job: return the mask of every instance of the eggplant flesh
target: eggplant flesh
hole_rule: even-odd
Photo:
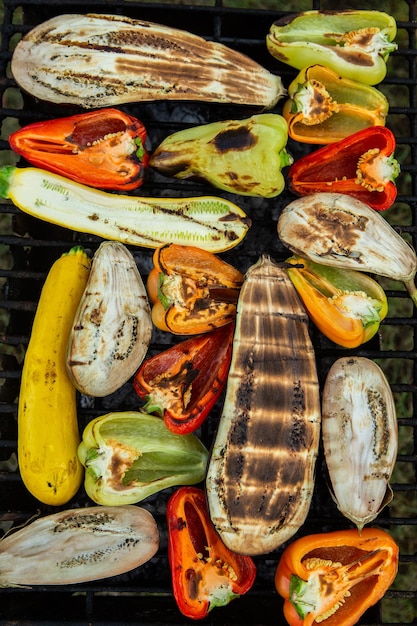
[[[212,521],[225,544],[235,552],[248,555],[266,554],[272,551],[294,535],[306,519],[314,487],[314,474],[319,442],[320,424],[320,398],[314,350],[308,332],[308,317],[285,270],[265,254],[247,271],[238,301],[235,336],[224,405],[209,464],[206,483],[209,509]]]

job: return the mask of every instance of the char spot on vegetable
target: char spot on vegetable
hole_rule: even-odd
[[[231,451],[227,460],[226,465],[226,470],[228,478],[227,484],[227,488],[233,492],[240,493],[239,486],[241,482],[244,470],[245,462],[245,457],[241,452],[237,451]]]
[[[187,525],[186,521],[181,517],[178,517],[177,521],[176,519],[176,524],[175,526],[176,530],[181,531],[188,526]]]
[[[257,138],[247,128],[239,127],[241,128],[224,130],[216,135],[212,142],[213,142],[218,152],[222,153],[230,151],[241,151],[251,149],[257,142]]]
[[[308,445],[306,427],[304,420],[298,419],[292,423],[287,442],[289,450],[296,452],[300,451],[304,449],[308,449]]]
[[[367,389],[367,403],[373,417],[374,432],[373,443],[373,451],[376,460],[385,458],[390,444],[390,432],[387,406],[381,394],[376,389]]]
[[[372,58],[369,54],[364,54],[361,50],[356,51],[352,51],[352,49],[343,48],[343,47],[334,46],[332,49],[334,54],[344,59],[347,63],[353,64],[364,67],[370,67],[375,64]]]
[[[199,595],[198,590],[199,592],[199,585],[202,579],[202,575],[194,570],[190,568],[185,571],[185,580],[187,585],[188,595],[191,600],[197,600]]]

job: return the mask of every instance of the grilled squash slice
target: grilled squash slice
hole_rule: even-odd
[[[267,256],[263,256],[247,271],[238,301],[235,336],[224,405],[208,469],[206,484],[211,518],[224,543],[237,553],[251,555],[269,553],[291,537],[303,523],[308,512],[314,485],[314,473],[320,434],[320,398],[314,351],[308,333],[308,318],[284,267],[280,266]]]

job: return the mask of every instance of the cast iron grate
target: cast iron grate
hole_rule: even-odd
[[[22,358],[28,340],[39,293],[49,267],[61,253],[79,242],[92,254],[101,241],[96,238],[71,232],[24,216],[7,201],[0,202],[0,276],[2,287],[0,298],[0,385],[0,530],[26,522],[33,514],[53,512],[28,495],[13,464],[17,447],[16,410]],[[293,1],[284,11],[259,6],[252,9],[218,0],[213,4],[139,3],[131,0],[76,2],[69,0],[53,0],[49,2],[5,0],[0,57],[1,120],[0,149],[1,165],[17,163],[6,141],[11,131],[30,122],[79,111],[38,102],[19,91],[10,74],[9,63],[16,40],[36,24],[60,13],[91,11],[124,14],[190,30],[209,39],[216,39],[247,54],[281,76],[286,86],[296,74],[272,58],[266,51],[264,37],[272,22],[287,12],[311,9],[332,9],[332,0]],[[417,375],[416,312],[400,284],[382,281],[390,300],[390,315],[381,328],[380,336],[353,353],[376,359],[388,375],[397,402],[400,448],[392,485],[395,495],[392,505],[383,511],[376,523],[394,535],[401,548],[399,576],[381,603],[367,612],[360,624],[406,624],[417,621],[417,456],[416,437]],[[164,512],[169,490],[142,503],[154,513],[161,531],[161,548],[153,560],[135,572],[101,582],[62,588],[0,589],[0,624],[114,624],[186,624],[172,597],[166,550]],[[396,155],[402,166],[398,199],[386,218],[417,248],[417,117],[416,8],[414,0],[398,0],[392,3],[369,0],[367,8],[392,11],[398,21],[398,51],[390,57],[388,77],[380,87],[390,100],[390,113],[387,124],[395,133],[398,145]],[[280,599],[273,589],[273,576],[281,550],[255,559],[258,567],[257,581],[250,593],[227,607],[215,610],[202,624],[270,625],[283,623]],[[184,126],[250,115],[253,110],[221,105],[157,103],[132,105],[125,108],[144,122],[153,148],[165,136]],[[245,271],[264,251],[279,260],[288,256],[276,235],[276,221],[280,211],[293,198],[287,190],[275,200],[233,199],[249,213],[254,224],[243,244],[223,257]],[[318,463],[315,493],[308,518],[299,535],[348,527],[328,495],[322,464]],[[89,402],[81,397],[79,403],[80,429],[93,417],[110,411],[139,408],[131,383],[111,396]],[[151,172],[141,192],[145,195],[197,195],[213,191],[198,184],[165,180]],[[321,381],[333,360],[344,353],[312,329]],[[150,270],[152,251],[136,248],[133,253],[144,278]],[[203,440],[210,445],[218,414],[217,406],[200,432]],[[156,331],[151,349],[157,351],[167,346],[172,338]],[[90,505],[83,489],[65,508]],[[289,141],[288,149],[296,159],[307,148]],[[355,8],[359,3],[338,3],[338,8]]]

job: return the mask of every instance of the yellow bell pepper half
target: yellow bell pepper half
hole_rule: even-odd
[[[312,321],[326,337],[341,347],[350,348],[355,348],[368,341],[377,333],[381,321],[386,317],[388,310],[387,297],[381,286],[373,279],[367,275],[353,270],[347,270],[326,266],[309,261],[298,256],[294,256],[286,260],[289,264],[288,273]]]

